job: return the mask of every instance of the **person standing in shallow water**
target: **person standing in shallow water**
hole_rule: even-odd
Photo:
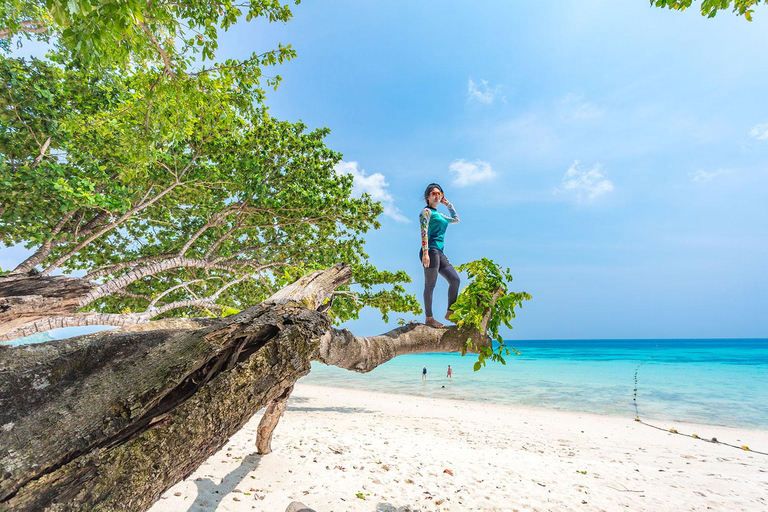
[[[444,237],[448,225],[458,223],[459,218],[452,204],[446,199],[440,184],[432,183],[425,189],[424,198],[427,203],[420,214],[421,246],[419,256],[424,267],[425,284],[423,297],[426,316],[425,324],[435,328],[445,327],[442,323],[436,320],[433,315],[432,306],[433,293],[438,274],[444,277],[449,282],[448,297],[448,309],[445,316],[447,321],[453,312],[451,308],[457,297],[460,281],[459,275],[453,267],[444,253]],[[437,211],[438,204],[443,204],[447,207],[450,217]]]

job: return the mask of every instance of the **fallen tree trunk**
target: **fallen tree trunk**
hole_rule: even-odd
[[[269,452],[269,440],[295,381],[309,372],[311,359],[359,371],[369,371],[382,362],[404,353],[460,350],[468,335],[455,329],[432,329],[417,323],[375,337],[357,337],[345,330],[332,329],[328,316],[321,312],[334,289],[350,280],[351,268],[342,265],[306,276],[261,304],[229,317],[215,320],[187,319],[164,320],[119,331],[110,331],[37,345],[14,347],[0,346],[0,510],[146,510],[166,489],[189,474],[215,452],[261,408],[273,404],[259,433],[259,452]]]
[[[97,287],[96,283],[82,279],[63,276],[43,277],[36,274],[10,275],[0,276],[0,341],[14,337],[4,337],[4,333],[11,333],[24,326],[48,317],[74,313],[77,309],[82,297]]]
[[[41,510],[52,508],[91,510],[143,510],[149,507],[167,487],[186,476],[221,447],[258,410],[309,371],[311,348],[330,326],[326,316],[297,306],[257,307],[233,323],[200,329],[99,334],[44,346],[3,350],[0,388],[1,467],[0,508],[11,510]],[[20,350],[26,350],[25,357],[17,357]]]

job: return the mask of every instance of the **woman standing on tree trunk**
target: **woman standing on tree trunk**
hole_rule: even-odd
[[[432,306],[432,297],[438,274],[444,277],[449,283],[448,296],[448,309],[445,316],[447,320],[453,312],[451,308],[457,297],[460,280],[459,276],[443,252],[444,246],[444,237],[448,224],[459,223],[459,218],[452,204],[445,198],[442,188],[437,183],[432,183],[425,189],[424,198],[427,204],[420,214],[421,242],[421,248],[419,256],[424,267],[425,284],[424,291],[424,304],[426,315],[426,325],[439,328],[445,326],[433,317]],[[447,207],[450,216],[446,216],[437,211],[437,206],[440,202]]]

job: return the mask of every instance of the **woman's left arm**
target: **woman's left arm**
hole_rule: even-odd
[[[452,224],[460,222],[459,216],[458,215],[453,205],[443,197],[442,203],[446,206],[448,210],[451,217],[449,220],[449,224]]]

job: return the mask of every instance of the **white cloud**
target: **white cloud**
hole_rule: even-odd
[[[452,183],[457,186],[462,187],[493,179],[497,174],[491,167],[488,162],[477,160],[473,162],[468,162],[462,159],[458,159],[451,163],[449,167],[450,172],[456,175]]]
[[[581,94],[567,93],[561,102],[561,119],[584,120],[592,120],[600,117],[604,114],[604,110],[589,102],[584,101]]]
[[[751,136],[759,140],[768,140],[768,123],[764,124],[759,124],[753,127],[753,128],[750,132],[750,136]]]
[[[614,186],[610,180],[601,172],[602,168],[601,164],[597,163],[590,170],[586,171],[581,170],[577,159],[568,169],[562,179],[561,186],[555,189],[555,193],[560,194],[568,194],[573,196],[577,202],[588,203],[594,202],[597,198],[614,190]]]
[[[353,176],[353,186],[352,195],[358,197],[365,193],[369,194],[373,200],[381,202],[383,209],[383,214],[399,222],[410,222],[394,204],[394,199],[387,189],[388,184],[384,175],[380,173],[375,173],[368,176],[365,170],[359,168],[357,162],[349,162],[341,161],[333,167],[338,174],[347,174]]]
[[[709,172],[702,170],[698,170],[689,174],[694,182],[705,183],[712,181],[715,177],[721,175],[733,172],[728,169],[716,169],[718,170]]]
[[[470,78],[469,77],[468,86],[468,101],[477,101],[484,104],[492,104],[501,93],[503,89],[504,85],[497,85],[491,88],[487,80],[481,79],[479,84]],[[506,98],[502,94],[501,101],[506,104],[507,103]]]

